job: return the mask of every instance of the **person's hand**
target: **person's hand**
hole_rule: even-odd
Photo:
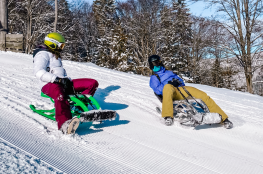
[[[54,82],[54,83],[58,83],[63,85],[64,89],[71,89],[73,85],[73,82],[69,80],[71,79],[66,78],[62,78],[56,77],[55,81]]]
[[[175,79],[175,78],[168,82],[168,84],[174,85],[172,86],[176,87],[180,86],[181,82],[180,83],[179,79]]]

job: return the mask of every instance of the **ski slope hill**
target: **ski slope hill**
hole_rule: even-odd
[[[164,125],[160,116],[155,110],[155,106],[162,106],[149,87],[149,77],[145,77],[102,68],[89,63],[81,63],[64,61],[64,67],[71,78],[95,78],[100,84],[95,96],[101,105],[102,109],[116,110],[118,114],[116,120],[106,121],[101,124],[95,123],[89,128],[86,123],[81,124],[74,135],[63,135],[57,128],[56,122],[47,119],[31,111],[28,105],[32,103],[41,108],[51,109],[54,105],[47,99],[41,97],[37,79],[33,75],[33,61],[32,56],[18,53],[0,52],[0,166],[0,173],[114,173],[160,173],[164,174],[185,173],[245,173],[263,173],[263,97],[235,91],[194,84],[186,84],[204,91],[224,110],[234,124],[234,128],[229,130],[219,125],[208,126],[204,125],[200,126],[195,130],[182,128],[176,123],[169,127]]]

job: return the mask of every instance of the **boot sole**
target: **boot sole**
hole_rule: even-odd
[[[80,122],[78,118],[76,116],[75,119],[74,117],[68,126],[67,132],[65,133],[70,134],[74,134],[79,125],[79,121]]]
[[[82,122],[86,122],[99,121],[108,120],[112,119],[116,117],[116,111],[106,110],[94,110],[90,111],[81,113],[80,117],[80,121]]]

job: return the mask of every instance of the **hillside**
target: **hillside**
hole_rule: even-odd
[[[149,77],[134,75],[102,68],[90,63],[81,63],[64,61],[64,67],[71,78],[93,78],[99,81],[99,87],[95,95],[102,108],[116,110],[118,114],[116,120],[93,124],[90,128],[84,122],[77,130],[75,136],[62,134],[57,128],[56,123],[30,111],[29,105],[33,103],[41,108],[52,108],[53,104],[47,99],[41,97],[37,79],[33,76],[33,58],[29,55],[7,52],[0,52],[0,155],[0,173],[30,173],[87,173],[163,173],[167,174],[182,173],[230,173],[245,173],[263,173],[263,151],[262,147],[263,141],[263,97],[242,92],[216,88],[204,85],[188,84],[206,92],[227,113],[235,128],[228,130],[219,125],[205,126],[199,126],[196,130],[183,128],[176,124],[170,127],[164,125],[160,116],[155,110],[155,106],[162,106],[149,87]]]

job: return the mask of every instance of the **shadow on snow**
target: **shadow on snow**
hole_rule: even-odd
[[[103,131],[102,127],[108,127],[122,125],[127,124],[131,121],[125,120],[120,120],[120,117],[118,113],[117,112],[116,117],[114,120],[107,120],[100,122],[94,122],[91,126],[90,123],[81,123],[76,132],[79,135],[84,135],[88,134],[97,133]],[[94,97],[98,102],[103,110],[120,110],[124,109],[128,107],[129,106],[125,104],[115,103],[109,103],[105,102],[106,97],[109,96],[110,92],[120,89],[120,86],[116,86],[112,85],[113,86],[109,86],[104,89],[98,89],[95,94]],[[93,126],[95,129],[89,128]]]

